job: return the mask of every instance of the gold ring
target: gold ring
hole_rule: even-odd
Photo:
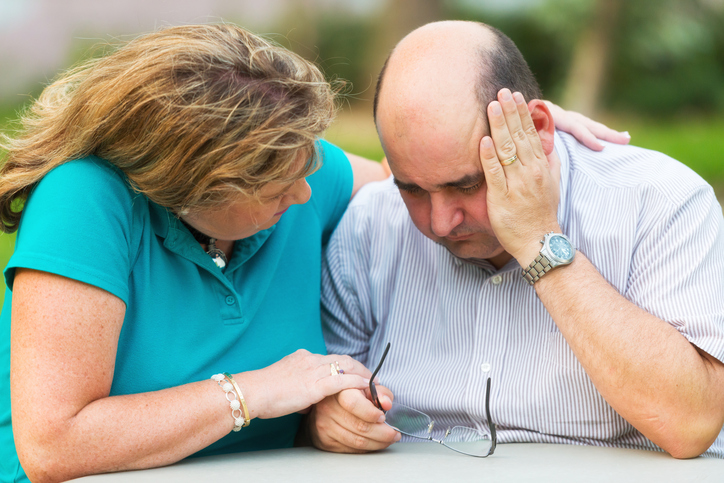
[[[506,166],[507,166],[513,163],[518,159],[517,154],[503,161],[501,161],[501,165]]]
[[[340,374],[340,371],[339,366],[337,362],[333,363],[330,363],[330,372],[332,376],[335,376]]]

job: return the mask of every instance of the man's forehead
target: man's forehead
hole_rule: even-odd
[[[439,191],[448,188],[465,188],[480,183],[484,178],[484,174],[481,169],[480,171],[465,174],[455,179],[447,177],[451,179],[441,179],[434,177],[421,178],[416,180],[406,181],[398,176],[394,176],[394,183],[401,189],[408,189],[420,188],[429,191]]]
[[[468,186],[480,181],[485,176],[477,156],[473,156],[469,153],[447,153],[447,155],[429,156],[420,151],[416,156],[409,154],[397,157],[393,155],[387,158],[396,184],[401,187],[417,187],[429,191],[436,191],[447,187]]]

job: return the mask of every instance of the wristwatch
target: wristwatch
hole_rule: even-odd
[[[522,275],[531,286],[550,270],[559,266],[563,266],[572,263],[575,255],[575,250],[570,241],[565,235],[557,233],[549,232],[540,243],[543,244],[539,254],[531,264],[522,271]]]

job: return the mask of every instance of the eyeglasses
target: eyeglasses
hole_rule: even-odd
[[[390,348],[390,343],[388,343],[377,367],[370,378],[370,391],[375,405],[386,414],[385,423],[402,434],[415,438],[439,443],[456,452],[476,457],[486,457],[493,454],[496,447],[496,428],[490,416],[489,405],[491,381],[489,376],[487,380],[485,402],[485,408],[490,430],[490,436],[476,429],[462,426],[448,427],[440,439],[432,438],[432,431],[435,424],[431,417],[422,412],[399,403],[394,403],[389,411],[384,411],[381,406],[373,380],[379,371],[385,359]]]

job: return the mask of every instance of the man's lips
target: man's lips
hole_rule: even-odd
[[[275,212],[275,216],[278,216],[284,214],[289,208],[288,206],[287,208],[280,212],[276,213]]]
[[[461,241],[469,238],[473,236],[475,234],[471,234],[456,236],[449,236],[445,237],[446,240],[455,242],[457,241]]]

